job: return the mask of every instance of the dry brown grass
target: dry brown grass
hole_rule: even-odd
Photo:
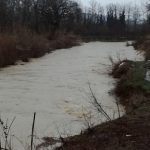
[[[18,57],[18,53],[16,47],[16,38],[15,36],[11,36],[6,34],[1,34],[0,37],[0,67],[5,67],[3,66],[11,65],[15,63]]]
[[[49,34],[48,39],[50,39],[50,48],[53,49],[57,49],[68,48],[72,48],[70,47],[80,45],[80,38],[77,36],[71,33],[60,32],[56,32],[55,35],[50,35]],[[51,37],[52,36],[54,37]]]
[[[15,64],[16,61],[20,59],[24,61],[30,58],[33,58],[40,57],[45,54],[48,50],[48,41],[47,39],[42,37],[42,36],[37,35],[28,33],[23,33],[21,34],[17,34],[13,35],[3,34],[0,35],[0,67],[4,67],[6,66]]]
[[[79,45],[79,38],[76,36],[72,34],[61,32],[56,33],[54,36],[50,35],[49,37],[44,35],[41,35],[33,33],[28,30],[18,30],[14,35],[4,34],[0,34],[0,67],[4,67],[9,65],[13,65],[18,60],[27,61],[25,62],[29,61],[29,58],[35,58],[43,56],[46,53],[56,49],[67,48],[69,48],[76,45]]]
[[[47,51],[48,53],[49,47],[48,42],[49,42],[44,36],[35,34],[28,32],[24,32],[23,34],[22,32],[20,36],[20,32],[17,36],[17,45],[19,53],[20,59],[35,58],[43,56]]]

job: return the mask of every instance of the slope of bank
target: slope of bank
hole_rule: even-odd
[[[13,65],[19,60],[26,62],[28,62],[30,58],[37,58],[42,56],[56,49],[69,48],[73,46],[76,46],[80,44],[80,38],[70,33],[58,32],[52,35],[53,34],[39,34],[31,33],[31,31],[25,31],[27,30],[23,31],[20,31],[16,33],[12,34],[8,34],[6,33],[0,34],[0,67],[5,67],[11,65]]]
[[[114,64],[112,72],[113,77],[118,78],[118,79],[114,93],[119,98],[119,102],[125,107],[126,111],[126,115],[116,120],[104,123],[93,128],[89,128],[83,133],[79,135],[67,138],[62,141],[63,145],[56,150],[60,150],[104,150],[148,150],[150,146],[150,129],[149,131],[150,123],[150,100],[149,102],[150,94],[150,82],[145,80],[145,76],[147,65],[147,63],[143,62],[136,62],[125,60]]]

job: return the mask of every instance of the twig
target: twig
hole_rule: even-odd
[[[109,121],[111,121],[111,118],[109,116],[104,110],[101,105],[97,100],[97,99],[94,94],[91,88],[90,84],[89,82],[89,87],[92,97],[94,101],[93,104],[96,108],[98,111],[99,112],[103,115],[104,115],[105,118]]]
[[[14,122],[16,118],[17,117],[14,117],[8,129],[7,135],[9,135],[10,130],[12,125]]]
[[[120,109],[118,99],[116,99],[116,103],[118,112],[119,118],[121,117]]]

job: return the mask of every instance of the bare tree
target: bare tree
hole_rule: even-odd
[[[141,16],[139,7],[135,4],[135,6],[133,8],[133,12],[132,15],[133,13],[132,19],[133,17],[134,28],[136,32],[137,29],[138,21],[140,21],[140,16]]]

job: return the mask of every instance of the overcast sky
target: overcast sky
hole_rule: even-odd
[[[124,4],[129,3],[142,5],[141,4],[143,5],[143,3],[144,3],[149,0],[94,0],[100,3],[102,5],[106,5],[110,3],[117,3]],[[89,1],[91,0],[77,0],[75,1],[81,2],[83,6],[88,6],[89,5]]]

